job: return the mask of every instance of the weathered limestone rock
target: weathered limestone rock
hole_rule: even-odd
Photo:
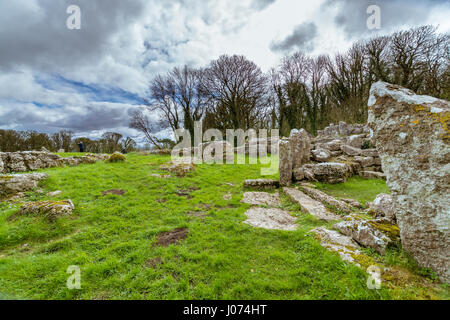
[[[393,203],[393,199],[391,195],[386,194],[382,193],[383,194],[379,194],[373,202],[369,202],[369,213],[373,215],[377,218],[385,218],[390,221],[395,222],[396,222],[396,218]]]
[[[61,216],[66,216],[71,214],[75,208],[73,202],[70,200],[66,200],[62,201],[44,201],[32,202],[24,203],[21,207],[19,211],[15,216],[28,215],[41,215],[53,220]]]
[[[370,157],[377,158],[379,157],[378,152],[376,149],[364,149],[361,151],[361,155],[364,157]]]
[[[340,219],[341,217],[329,211],[322,203],[315,200],[308,196],[300,190],[293,188],[288,188],[283,188],[283,192],[287,195],[294,201],[298,203],[303,209],[313,216],[321,220],[327,221],[331,221]]]
[[[383,169],[387,176],[387,182],[393,198],[396,216],[400,228],[403,248],[411,253],[417,260],[421,266],[433,268],[443,282],[450,282],[450,136],[449,132],[450,120],[450,102],[427,96],[420,96],[405,88],[377,81],[372,87],[369,102],[369,124],[374,133],[378,152],[382,160]]]
[[[305,173],[303,169],[304,168],[295,168],[293,171],[294,180],[296,181],[300,181],[304,179],[305,179]]]
[[[276,180],[270,179],[250,179],[244,181],[244,187],[250,188],[263,189],[274,189],[279,188],[280,184],[280,182]]]
[[[324,227],[319,227],[310,231],[320,240],[321,246],[331,251],[338,253],[341,259],[346,262],[353,263],[359,266],[359,264],[355,260],[355,256],[360,256],[359,245],[350,237],[343,235],[336,231],[327,229]]]
[[[351,174],[351,168],[347,164],[341,163],[327,163],[312,164],[308,164],[303,166],[305,176],[308,180],[325,182],[334,184],[339,183],[345,182]],[[310,174],[312,174],[312,180]]]
[[[324,144],[323,147],[329,150],[330,151],[341,151],[341,146],[344,144],[342,140],[336,139],[333,140],[329,142]]]
[[[276,208],[267,208],[253,207],[244,213],[249,218],[244,222],[254,227],[268,229],[282,230],[293,231],[297,229],[296,218],[292,216],[287,212],[283,210]]]
[[[291,131],[290,137],[289,139],[291,144],[292,168],[300,168],[304,164],[310,161],[311,144],[310,137],[307,131],[303,129],[297,130],[295,129]]]
[[[382,179],[386,180],[386,176],[384,173],[380,172],[371,171],[367,170],[364,170],[359,172],[359,176],[366,179]]]
[[[331,153],[329,150],[323,149],[317,149],[312,151],[313,156],[315,161],[321,162],[325,162],[331,159]]]
[[[32,174],[26,174],[4,175],[0,175],[0,196],[5,196],[19,193],[33,190],[33,189],[37,188],[39,182],[44,179],[48,178],[48,174],[42,173],[34,173]]]
[[[0,157],[3,163],[3,166],[0,165],[0,173],[26,172],[45,168],[49,168],[67,165],[75,166],[84,163],[94,163],[98,161],[105,160],[110,156],[102,154],[89,154],[79,157],[62,158],[55,154],[47,152],[37,151],[24,151],[22,152],[14,152],[0,153]]]
[[[292,145],[290,141],[291,140],[283,139],[279,143],[279,177],[281,186],[290,186],[292,183],[292,172],[293,168],[292,159]]]
[[[241,201],[243,203],[254,205],[264,205],[272,207],[276,207],[281,205],[281,201],[279,193],[256,192],[255,192],[245,192]]]
[[[302,184],[301,187],[304,193],[316,200],[322,202],[322,203],[326,203],[345,213],[349,213],[352,211],[348,204],[333,197],[328,195],[325,193],[321,191],[307,186]]]
[[[384,254],[387,246],[393,241],[383,233],[375,228],[367,221],[352,215],[345,217],[345,221],[340,222],[334,225],[334,228],[338,230],[343,234],[352,238],[360,244],[366,247],[374,248],[379,254]]]
[[[361,155],[362,151],[360,148],[356,148],[348,145],[343,145],[342,144],[341,149],[344,153],[345,154],[349,156],[357,156]]]
[[[365,135],[352,135],[347,138],[347,145],[352,146],[350,147],[359,148],[359,150],[362,146],[363,141],[365,137]]]
[[[354,159],[354,161],[358,163],[364,168],[370,167],[374,165],[374,158],[372,157],[365,157],[355,156]]]

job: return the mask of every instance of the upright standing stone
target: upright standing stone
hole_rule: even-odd
[[[450,282],[450,136],[449,132],[450,120],[450,102],[427,96],[420,96],[405,88],[377,81],[372,87],[369,102],[369,124],[374,133],[378,151],[393,199],[393,203],[400,231],[403,248],[411,253],[422,267],[431,267],[443,282]]]
[[[311,147],[310,139],[309,135],[306,130],[302,129],[298,130],[292,130],[290,135],[292,158],[292,165],[293,169],[300,168],[303,164],[308,163],[310,159]]]
[[[289,139],[283,139],[279,141],[279,177],[281,186],[290,186],[292,182],[293,169],[292,162],[292,156],[291,143]]]

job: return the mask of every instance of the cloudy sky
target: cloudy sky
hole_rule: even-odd
[[[62,0],[0,0],[0,129],[31,130],[48,132],[70,129],[80,135],[96,138],[106,131],[115,131],[134,138],[138,133],[128,128],[129,112],[142,106],[142,97],[148,97],[148,83],[157,73],[164,72],[177,65],[204,66],[222,54],[243,54],[256,63],[265,71],[278,64],[281,57],[297,50],[302,50],[312,55],[345,51],[353,41],[395,30],[427,24],[439,26],[439,32],[450,32],[450,0],[316,0]],[[381,30],[368,30],[366,22],[369,16],[366,11],[371,3],[381,7]],[[81,30],[70,30],[66,27],[67,9],[72,4],[81,8]]]

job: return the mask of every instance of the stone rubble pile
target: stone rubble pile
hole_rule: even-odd
[[[279,157],[280,185],[289,186],[292,182],[305,180],[332,183],[346,182],[347,178],[356,175],[370,179],[385,178],[381,166],[381,160],[375,147],[371,132],[367,125],[357,124],[350,125],[342,122],[338,125],[331,125],[318,133],[318,137],[311,137],[304,129],[292,131],[289,138],[282,138],[279,143]]]

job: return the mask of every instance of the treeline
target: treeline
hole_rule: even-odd
[[[180,129],[184,128],[193,134],[195,121],[202,121],[204,130],[211,128],[224,129],[278,128],[281,135],[287,136],[292,128],[304,128],[313,133],[329,124],[344,121],[351,123],[361,123],[367,121],[367,104],[371,84],[380,80],[403,86],[421,94],[425,94],[445,99],[450,99],[450,71],[449,34],[438,34],[434,26],[424,26],[355,43],[348,51],[334,56],[326,55],[311,57],[301,52],[284,57],[278,66],[265,73],[254,63],[243,56],[222,56],[204,68],[177,67],[165,74],[156,75],[150,86],[151,98],[147,101],[149,112],[157,112],[160,116],[160,121],[156,124],[151,122],[145,112],[137,111],[133,115],[129,126],[143,132],[149,143],[159,147],[158,141],[154,138],[153,133],[161,128]]]
[[[97,153],[112,153],[116,151],[125,151],[130,152],[136,150],[136,143],[132,138],[128,137],[124,138],[120,133],[110,132],[104,133],[101,139],[95,140],[85,137],[74,138],[74,133],[70,131],[62,131],[52,134],[42,133],[34,131],[26,131],[0,130],[0,152],[10,152],[34,150],[41,150],[43,147],[52,152],[57,152],[62,149],[68,152],[78,152],[79,148],[78,143],[84,143],[84,152]]]

